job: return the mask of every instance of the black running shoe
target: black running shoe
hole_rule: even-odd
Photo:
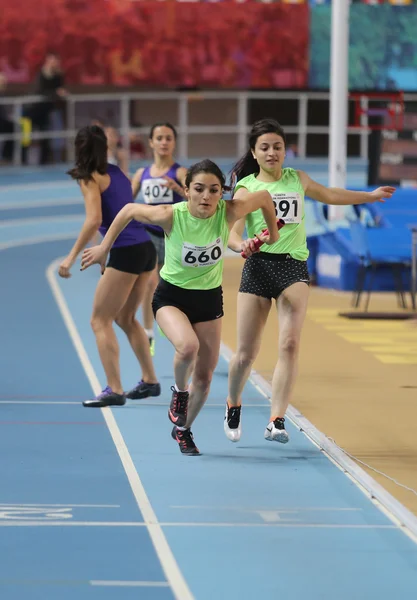
[[[229,407],[226,402],[226,410],[224,420],[224,430],[227,437],[230,441],[235,442],[239,441],[241,436],[241,406],[235,407]]]
[[[98,408],[109,406],[123,406],[126,402],[126,396],[123,394],[117,394],[113,392],[111,388],[108,385],[96,398],[84,401],[83,402],[83,407],[100,407]]]
[[[190,456],[197,456],[201,454],[199,450],[194,442],[192,433],[190,429],[183,430],[179,430],[175,425],[172,430],[171,435],[174,440],[178,442],[181,453]]]
[[[172,398],[168,412],[169,419],[172,423],[178,427],[184,427],[186,423],[188,407],[188,403],[189,395],[188,391],[184,392],[180,392],[176,391],[174,386],[171,387],[172,393]]]
[[[149,397],[155,397],[160,396],[161,392],[161,387],[159,383],[153,384],[144,382],[142,379],[133,389],[126,393],[126,398],[136,400],[143,399]]]

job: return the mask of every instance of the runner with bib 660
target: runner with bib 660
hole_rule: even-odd
[[[248,256],[243,269],[237,304],[237,352],[230,364],[229,375],[229,392],[224,423],[225,434],[234,443],[240,439],[241,394],[259,350],[264,329],[273,299],[276,303],[280,327],[278,347],[279,355],[272,381],[271,416],[264,434],[265,439],[285,443],[289,440],[284,423],[284,417],[288,406],[296,375],[300,338],[307,307],[309,291],[309,276],[307,268],[308,251],[306,241],[304,195],[328,205],[351,205],[376,202],[391,197],[396,188],[382,187],[370,192],[357,192],[334,188],[326,188],[314,181],[304,172],[282,167],[285,157],[285,135],[283,129],[274,119],[263,119],[253,125],[249,139],[249,150],[234,167],[233,174],[236,181],[235,198],[244,198],[250,193],[266,190],[272,195],[277,218],[285,221],[279,241],[256,249],[254,236],[266,226],[263,216],[259,210],[249,214],[235,225],[230,236],[229,247]],[[246,224],[249,239],[243,241],[242,236]]]
[[[198,455],[199,451],[194,442],[190,427],[207,399],[213,374],[219,356],[223,310],[222,283],[224,254],[228,244],[229,233],[235,222],[259,208],[270,234],[262,238],[266,245],[276,243],[279,237],[274,207],[270,193],[264,190],[228,201],[222,200],[222,193],[225,188],[225,179],[219,167],[209,160],[205,160],[188,169],[185,184],[187,203],[155,206],[131,205],[121,210],[100,245],[83,251],[82,268],[86,268],[95,263],[104,265],[107,254],[120,233],[132,219],[162,227],[165,232],[166,260],[161,272],[161,280],[153,298],[153,309],[159,326],[175,348],[174,369],[175,384],[168,414],[174,426],[172,436],[178,443],[182,453],[188,455]],[[187,386],[191,376],[190,392]]]

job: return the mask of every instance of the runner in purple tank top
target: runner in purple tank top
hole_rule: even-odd
[[[173,125],[167,122],[153,124],[149,136],[149,143],[152,150],[154,159],[151,166],[139,169],[132,178],[132,189],[134,198],[141,191],[141,200],[148,205],[173,204],[185,200],[184,185],[187,169],[176,163],[173,157],[176,143],[177,133]],[[165,255],[165,246],[164,233],[161,227],[145,225],[157,252],[157,265],[144,295],[142,309],[144,326],[149,340],[152,356],[154,352],[154,336],[153,325],[154,319],[152,309],[152,298],[159,281],[159,272],[164,263]]]
[[[156,263],[156,251],[143,224],[133,221],[117,238],[110,252],[108,264],[98,284],[95,295],[91,323],[107,380],[107,386],[96,398],[82,402],[85,407],[98,407],[126,404],[126,397],[120,380],[119,349],[113,326],[114,321],[123,329],[138,360],[142,371],[142,378],[128,396],[137,399],[160,395],[161,389],[156,377],[146,334],[135,316]],[[129,203],[133,203],[131,183],[118,166],[107,164],[107,140],[103,129],[97,126],[88,126],[79,131],[75,140],[76,165],[67,173],[79,182],[84,197],[86,213],[85,222],[72,249],[59,268],[59,276],[69,278],[71,269],[79,254],[91,240],[98,231],[104,236],[120,210]]]

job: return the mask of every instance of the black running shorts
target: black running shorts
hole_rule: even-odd
[[[242,274],[239,292],[252,294],[270,299],[272,298],[276,299],[287,288],[297,282],[302,282],[309,285],[310,280],[306,261],[302,261],[292,258],[290,254],[276,254],[261,252],[253,255],[246,259]]]
[[[150,240],[142,243],[129,246],[125,246],[113,248],[110,251],[107,267],[113,268],[119,271],[138,275],[144,272],[148,272],[153,270],[156,264],[156,250],[154,245]]]
[[[172,306],[177,308],[185,314],[189,320],[191,324],[216,320],[223,316],[223,295],[221,286],[208,290],[192,290],[184,289],[169,283],[161,278],[157,288],[153,297],[152,307],[155,317],[158,310],[165,306]]]

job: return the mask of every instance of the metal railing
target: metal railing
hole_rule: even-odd
[[[76,115],[76,103],[89,102],[101,103],[108,102],[115,102],[119,103],[120,125],[119,130],[125,148],[130,158],[130,147],[129,138],[131,134],[148,134],[149,127],[132,127],[130,121],[131,103],[137,101],[151,101],[172,100],[177,103],[177,123],[178,135],[177,152],[180,160],[187,160],[189,136],[193,134],[201,135],[210,134],[231,134],[237,136],[237,155],[243,154],[247,147],[247,135],[250,130],[248,122],[249,104],[250,100],[285,100],[298,102],[298,125],[284,125],[286,133],[297,137],[298,156],[305,159],[307,155],[307,136],[311,134],[322,134],[329,135],[330,130],[329,126],[313,126],[308,123],[308,103],[312,100],[330,100],[330,95],[326,92],[257,92],[248,91],[236,92],[214,91],[190,92],[136,92],[85,94],[70,94],[66,99],[65,106],[67,129],[60,131],[31,131],[30,138],[34,141],[45,139],[65,139],[68,162],[74,159],[73,140],[77,132]],[[237,119],[234,125],[189,125],[189,103],[197,100],[235,100],[237,104]],[[0,97],[0,105],[12,106],[11,120],[15,123],[15,134],[0,134],[0,141],[15,140],[13,162],[16,166],[21,164],[21,145],[25,136],[20,126],[24,106],[45,101],[43,96]],[[361,127],[348,127],[348,133],[360,136],[360,158],[367,159],[368,153],[368,142],[367,115],[361,118]],[[404,102],[417,101],[417,94],[405,94]],[[363,100],[366,102],[366,93]]]

